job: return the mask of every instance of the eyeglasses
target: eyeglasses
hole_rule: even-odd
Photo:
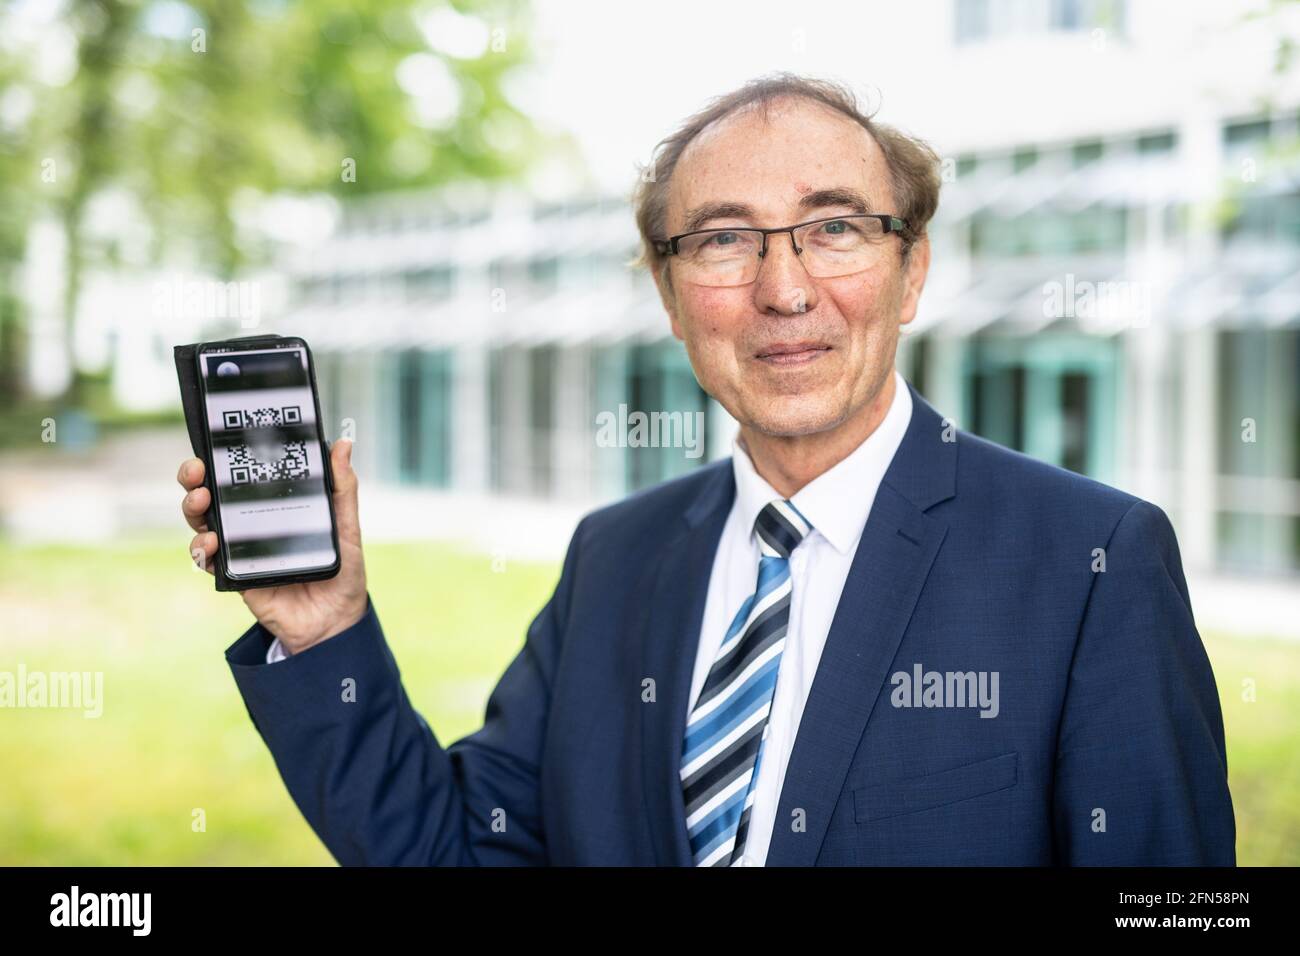
[[[896,216],[885,214],[853,214],[819,219],[786,227],[772,228],[723,227],[692,231],[652,242],[659,254],[676,256],[683,280],[701,285],[721,287],[745,285],[754,281],[767,250],[768,236],[778,233],[789,233],[795,251],[810,276],[820,278],[844,276],[865,270],[871,265],[885,236],[897,232],[907,241],[908,222]]]

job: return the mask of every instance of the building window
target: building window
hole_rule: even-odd
[[[1075,371],[1066,371],[1060,377],[1062,446],[1061,453],[1061,466],[1079,474],[1086,474],[1088,469],[1090,394],[1094,379],[1086,373]]]
[[[1268,140],[1270,136],[1271,124],[1268,118],[1258,118],[1248,120],[1238,121],[1225,124],[1223,131],[1223,144],[1230,149],[1257,144]]]
[[[557,443],[554,417],[555,391],[554,372],[557,359],[557,347],[548,345],[529,350],[529,440],[528,445],[530,480],[530,492],[547,497],[555,492],[553,458]]]
[[[956,42],[960,44],[983,39],[989,35],[989,0],[957,0],[956,9]]]
[[[1218,332],[1219,392],[1217,527],[1219,562],[1227,569],[1241,571],[1300,571],[1300,505],[1295,491],[1300,467],[1300,333],[1296,329],[1247,328]]]
[[[1099,29],[1118,35],[1123,33],[1125,20],[1125,3],[1121,0],[1050,0],[1046,3],[1017,0],[956,0],[955,15],[955,40],[961,44],[1006,36],[1040,34],[1049,32],[1086,33]]]
[[[521,495],[548,495],[556,492],[554,463],[557,450],[555,413],[555,368],[559,354],[556,346],[525,347],[507,346],[492,349],[488,355],[489,472],[492,490]]]
[[[442,265],[427,267],[402,273],[402,281],[405,297],[411,301],[432,299],[439,300],[449,298],[453,291],[454,272],[450,266]]]
[[[1114,342],[1073,331],[1061,331],[1026,339],[989,333],[973,337],[965,356],[963,405],[969,412],[972,432],[1046,462],[1105,481],[1110,480],[1117,441],[1117,419],[1114,408],[1114,384],[1119,362]]]
[[[655,418],[661,427],[656,434],[661,440],[673,442],[667,447],[627,447],[625,462],[627,491],[638,490],[686,473],[705,462],[707,409],[707,396],[699,386],[682,347],[675,342],[633,346],[629,355],[627,391],[629,412],[640,411]],[[686,445],[688,440],[702,451],[698,457],[690,457]]]
[[[559,259],[553,255],[548,257],[531,259],[527,263],[528,276],[531,284],[540,291],[554,291],[556,287],[559,273]]]
[[[1025,370],[1023,364],[1010,364],[984,368],[978,348],[975,353],[976,364],[972,371],[970,382],[973,432],[1005,446],[1017,450],[1024,450],[1025,381]]]
[[[435,487],[448,487],[450,480],[451,371],[450,353],[443,351],[429,352],[412,349],[399,354],[396,380],[398,436],[397,458],[399,482]]]
[[[1136,147],[1139,154],[1148,155],[1168,153],[1173,151],[1177,142],[1176,134],[1170,130],[1161,132],[1144,134],[1138,137],[1136,141]]]
[[[489,288],[493,290],[501,289],[505,292],[508,298],[522,294],[522,290],[529,280],[529,271],[525,264],[516,260],[496,259],[491,262],[488,267]]]
[[[1101,159],[1104,153],[1104,144],[1098,140],[1092,140],[1076,143],[1071,150],[1071,158],[1073,166],[1078,168]]]
[[[1286,195],[1266,196],[1246,196],[1239,199],[1222,228],[1223,237],[1226,243],[1283,244],[1293,248],[1300,244],[1300,192]]]

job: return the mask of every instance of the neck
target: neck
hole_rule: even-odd
[[[884,419],[893,401],[897,385],[892,365],[884,385],[875,397],[858,412],[834,428],[808,435],[778,436],[763,434],[746,425],[741,425],[739,440],[752,462],[757,473],[783,497],[788,499],[810,482],[843,460],[856,449],[876,430]]]

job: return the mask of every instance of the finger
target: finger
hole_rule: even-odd
[[[214,575],[212,561],[217,549],[217,537],[215,532],[207,531],[197,535],[192,539],[189,549],[192,561],[197,565],[201,564],[205,571]]]
[[[201,486],[189,492],[182,498],[182,512],[191,528],[198,532],[205,532],[209,530],[206,523],[206,513],[210,505],[210,493],[207,488]]]
[[[182,462],[177,477],[178,483],[188,491],[204,484],[205,471],[203,460],[196,458],[191,458]]]
[[[353,442],[348,439],[340,439],[333,446],[330,454],[334,488],[333,498],[340,539],[359,545],[360,539],[358,504],[358,482],[356,474],[351,464],[351,457]]]

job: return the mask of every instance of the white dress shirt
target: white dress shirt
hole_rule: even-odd
[[[757,778],[744,854],[738,865],[764,866],[771,840],[783,781],[802,715],[839,600],[880,483],[903,438],[911,418],[913,404],[906,383],[895,370],[895,395],[885,418],[872,434],[844,459],[797,491],[790,500],[814,528],[789,557],[792,586],[790,617]],[[736,495],[721,536],[710,579],[687,713],[693,708],[737,608],[755,591],[760,553],[753,525],[762,507],[781,496],[755,471],[752,461],[738,441],[733,441],[733,467]]]
[[[790,499],[814,528],[789,558],[792,587],[790,616],[755,792],[742,866],[764,865],[775,824],[781,789],[802,715],[838,603],[880,483],[910,423],[913,404],[904,378],[895,370],[895,394],[888,412],[876,430],[844,459],[796,492]],[[733,472],[737,491],[717,548],[709,583],[687,713],[693,708],[733,616],[755,589],[760,553],[753,527],[758,514],[772,500],[782,498],[757,472],[740,442],[733,440]],[[286,656],[277,637],[268,649],[267,663],[283,660]]]

